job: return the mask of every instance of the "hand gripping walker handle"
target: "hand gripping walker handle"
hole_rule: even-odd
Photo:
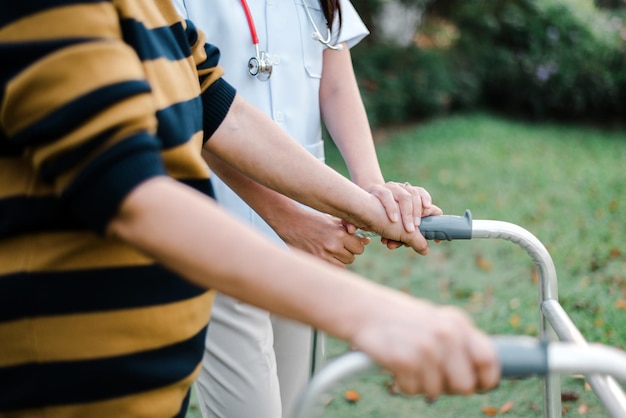
[[[449,215],[431,216],[425,217],[421,219],[421,223],[419,227],[420,231],[425,238],[431,240],[446,240],[448,241],[462,239],[472,239],[472,218],[470,210],[466,210],[464,216]],[[360,238],[377,236],[377,234],[369,231],[358,229],[354,234]]]
[[[378,367],[372,358],[360,351],[353,351],[342,355],[330,361],[316,373],[300,396],[293,418],[316,418],[322,415],[323,408],[322,395],[332,390],[337,384],[346,379],[368,370],[372,370]],[[542,376],[550,372],[550,367],[548,355],[548,348],[552,343],[546,343],[535,338],[524,336],[491,336],[495,351],[500,363],[502,378],[512,379],[525,377]],[[576,364],[580,364],[580,358],[576,358]],[[566,348],[572,348],[570,343]]]
[[[446,240],[448,241],[460,239],[472,239],[472,218],[470,210],[466,209],[464,216],[447,215],[435,216],[430,216],[422,218],[421,223],[419,227],[420,231],[425,238],[431,240]]]

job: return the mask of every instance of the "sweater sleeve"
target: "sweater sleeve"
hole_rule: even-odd
[[[0,56],[15,56],[10,60],[3,60],[2,83],[4,87],[0,121],[5,141],[13,148],[21,150],[39,190],[51,190],[78,222],[102,234],[127,193],[147,179],[165,173],[159,152],[160,146],[156,133],[156,110],[151,88],[146,79],[139,57],[122,39],[119,17],[112,2],[97,2],[80,9],[68,7],[49,9],[44,5],[29,7],[27,15],[16,7],[14,16],[5,17],[13,20],[5,23],[0,39]],[[39,27],[47,27],[47,18],[50,30],[41,31]],[[59,19],[66,19],[63,25],[56,24]]]
[[[186,29],[188,42],[192,50],[192,54],[197,70],[202,93],[204,141],[208,140],[218,127],[226,116],[234,99],[236,92],[235,88],[222,78],[223,70],[218,64],[220,56],[220,51],[216,46],[206,42],[206,37],[204,33],[196,28],[196,26],[190,20],[186,20]]]

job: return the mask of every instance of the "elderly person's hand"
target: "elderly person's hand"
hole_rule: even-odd
[[[416,299],[409,295],[399,298],[397,294],[384,295],[382,291],[371,312],[362,319],[362,325],[354,328],[354,335],[351,341],[356,347],[368,353],[376,362],[390,371],[399,388],[407,394],[423,394],[432,400],[443,394],[467,394],[488,390],[498,385],[500,374],[500,367],[491,341],[483,331],[475,327],[467,314],[457,308],[432,304],[427,301]],[[386,310],[385,306],[395,306]]]

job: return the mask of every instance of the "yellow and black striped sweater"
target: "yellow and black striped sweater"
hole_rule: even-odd
[[[191,23],[179,20],[169,0],[31,0],[0,2],[0,417],[162,417],[184,416],[189,387],[198,372],[213,293],[193,286],[124,244],[104,237],[104,229],[129,191],[145,179],[165,173],[198,190],[211,194],[208,169],[200,157],[201,146],[222,121],[234,97],[234,89],[221,79],[218,49],[204,43],[203,34],[196,31]]]

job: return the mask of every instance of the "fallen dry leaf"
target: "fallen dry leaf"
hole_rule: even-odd
[[[519,327],[520,323],[520,316],[516,314],[513,314],[509,319],[509,324],[514,328],[515,328]]]
[[[626,310],[626,300],[624,299],[618,299],[615,303],[615,308],[617,309]]]
[[[488,406],[483,406],[482,409],[483,414],[487,415],[488,416],[496,416],[498,413],[498,409],[494,407]]]
[[[349,402],[354,403],[359,401],[360,400],[360,396],[358,392],[354,390],[347,390],[344,394],[344,398]]]
[[[499,412],[500,414],[504,414],[509,412],[513,407],[514,406],[514,402],[512,401],[508,401],[500,407]]]
[[[604,212],[602,208],[597,208],[595,211],[595,215],[596,219],[600,220],[601,219],[604,217]]]
[[[532,271],[532,281],[534,284],[538,284],[539,280],[539,276],[537,271],[538,270],[534,269]]]
[[[486,271],[490,271],[492,268],[492,262],[481,256],[482,255],[476,254],[475,259],[476,264],[481,270]]]
[[[589,408],[588,404],[584,403],[578,407],[578,413],[581,415],[583,415],[587,413],[589,409]]]
[[[445,299],[449,298],[451,284],[452,284],[451,280],[447,278],[441,278],[439,281],[439,294],[440,298]]]
[[[494,288],[493,286],[487,286],[483,297],[483,301],[485,305],[489,305],[491,304],[493,300],[493,296]]]
[[[561,400],[564,402],[571,402],[576,401],[579,399],[579,395],[577,393],[570,391],[566,391],[561,393]]]

